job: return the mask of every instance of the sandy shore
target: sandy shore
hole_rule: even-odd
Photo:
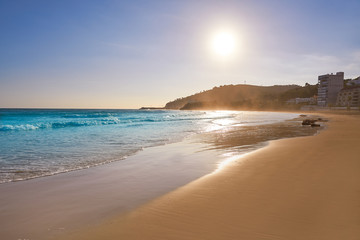
[[[249,154],[229,164],[220,171],[202,178],[161,197],[124,216],[115,217],[94,228],[85,229],[63,239],[220,239],[308,239],[327,239],[360,239],[360,115],[352,116],[331,115],[328,129],[315,136],[279,140],[273,141],[266,147]]]
[[[200,143],[184,141],[155,147],[148,148],[124,160],[86,169],[51,176],[16,182],[0,184],[0,240],[20,239],[39,240],[47,240],[84,227],[98,225],[103,221],[117,215],[126,213],[150,201],[213,171],[222,158],[216,150],[199,151],[207,145]]]

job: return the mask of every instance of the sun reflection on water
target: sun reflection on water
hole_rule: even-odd
[[[206,113],[213,119],[209,125],[205,128],[205,132],[208,132],[220,130],[233,126],[237,123],[239,123],[239,119],[235,119],[242,112],[232,111],[212,111]]]

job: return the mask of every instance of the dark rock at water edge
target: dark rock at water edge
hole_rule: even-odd
[[[313,124],[318,120],[312,119],[306,119],[302,121],[302,125],[309,125]]]

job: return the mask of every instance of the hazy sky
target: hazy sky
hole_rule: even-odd
[[[340,0],[274,0],[216,1],[194,0],[128,0],[109,1],[43,0],[0,0],[0,107],[127,108],[137,108],[143,106],[162,106],[168,101],[220,85],[245,83],[259,85],[316,83],[318,75],[340,71],[345,71],[345,79],[360,76],[360,0]],[[231,30],[237,37],[237,51],[229,59],[218,59],[209,48],[209,42],[214,33],[223,29]]]

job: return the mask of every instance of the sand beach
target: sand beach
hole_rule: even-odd
[[[360,151],[358,147],[360,136],[360,114],[346,115],[319,113],[324,118],[329,119],[324,128],[317,135],[286,138],[294,133],[287,133],[294,122],[270,125],[278,130],[283,126],[288,126],[281,135],[280,140],[270,141],[266,146],[254,151],[225,158],[222,150],[226,150],[232,145],[245,144],[245,138],[240,140],[235,130],[228,132],[224,135],[211,133],[192,138],[184,141],[146,149],[124,161],[119,161],[87,169],[23,181],[0,184],[0,239],[67,239],[71,240],[86,239],[266,239],[360,239],[360,177],[358,171],[360,167]],[[247,127],[240,127],[239,131],[251,130],[258,138],[262,133],[264,140],[267,135],[265,128]],[[243,134],[241,136],[248,137],[251,144],[254,138]],[[300,128],[294,127],[295,133]]]
[[[208,239],[300,239],[346,239],[360,239],[360,150],[359,146],[360,132],[360,115],[327,115],[330,120],[327,129],[315,136],[286,139],[273,141],[266,147],[246,155],[230,163],[219,171],[206,176],[152,201],[129,213],[106,220],[102,224],[77,231],[59,239]]]
[[[360,1],[233,1],[143,1],[137,0],[37,1],[0,1],[0,162],[0,240],[298,240],[360,240],[360,30]]]

